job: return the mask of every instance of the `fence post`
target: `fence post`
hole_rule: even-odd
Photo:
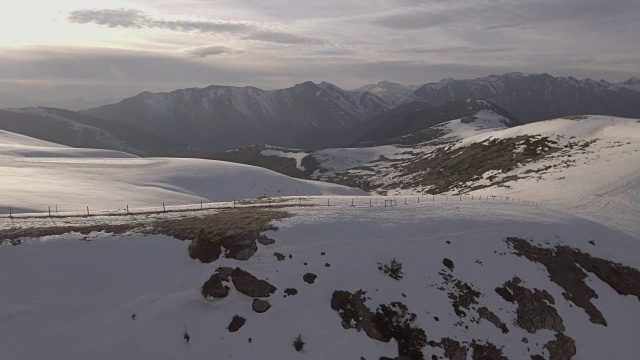
[[[234,197],[233,204],[233,208],[237,207],[236,206],[236,202]]]
[[[163,212],[166,212],[165,204],[163,201]]]
[[[405,197],[405,205],[407,205],[407,199]]]
[[[327,202],[327,206],[330,206],[330,200],[328,197]]]
[[[271,204],[271,200],[272,199],[268,198],[268,205],[270,208]]]
[[[55,212],[58,213],[58,207],[56,203],[55,208]]]
[[[51,217],[51,209],[49,205],[48,209],[49,217]]]
[[[9,210],[10,216],[8,217],[12,218],[12,210],[10,207]]]
[[[201,199],[201,210],[203,210],[203,202]]]
[[[299,198],[299,204],[301,207],[301,198]]]
[[[417,197],[417,202],[420,203],[420,196]]]
[[[355,205],[354,204],[354,200],[352,197],[352,202],[351,206],[354,207]]]
[[[90,216],[89,207],[88,205],[87,208],[87,215]]]
[[[433,195],[433,202],[435,202],[435,195]]]
[[[448,202],[448,194],[446,197],[446,202]]]
[[[127,203],[126,210],[129,215],[129,207]]]
[[[460,201],[462,201],[462,195],[460,195]]]
[[[372,207],[372,199],[370,199],[370,207]]]

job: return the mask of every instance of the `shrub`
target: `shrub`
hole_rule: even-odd
[[[295,350],[299,352],[303,350],[305,343],[302,338],[302,336],[300,333],[295,339],[293,343]]]
[[[403,275],[403,267],[402,263],[398,261],[394,258],[389,265],[378,263],[378,269],[387,275],[396,280],[399,280],[403,278],[402,273]]]

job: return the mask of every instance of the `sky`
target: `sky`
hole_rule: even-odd
[[[640,75],[640,0],[325,0],[319,1],[273,0],[21,0],[4,7],[0,13],[0,105],[17,105],[38,101],[44,104],[81,108],[118,100],[145,91],[162,91],[215,84],[244,86],[249,85],[267,89],[284,88],[305,81],[327,81],[348,89],[384,80],[408,84],[422,84],[446,78],[473,78],[516,71],[619,81]]]

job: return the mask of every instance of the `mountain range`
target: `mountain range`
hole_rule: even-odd
[[[640,79],[634,78],[618,83],[568,77],[556,77],[546,74],[524,75],[519,72],[467,80],[444,79],[439,82],[410,86],[384,81],[349,91],[325,82],[319,83],[305,82],[286,89],[266,90],[256,88],[213,85],[203,88],[188,88],[165,93],[144,92],[116,103],[76,112],[50,108],[8,109],[0,113],[0,126],[4,129],[72,146],[103,148],[126,151],[145,156],[179,156],[206,157],[221,151],[260,143],[292,148],[315,149],[357,145],[395,143],[398,138],[452,119],[469,116],[488,107],[517,123],[528,123],[571,115],[596,114],[640,118]],[[468,103],[469,98],[475,105],[470,108]],[[420,136],[409,141],[420,141]]]

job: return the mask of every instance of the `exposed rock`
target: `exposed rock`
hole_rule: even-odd
[[[229,332],[235,332],[239,330],[245,323],[246,322],[246,318],[236,315],[234,315],[231,322],[228,326],[227,328]]]
[[[439,347],[444,349],[444,357],[449,360],[466,360],[469,348],[463,345],[459,342],[455,340],[448,338],[444,338],[438,343],[431,341],[427,344],[432,347]]]
[[[449,269],[449,270],[453,271],[454,269],[454,265],[453,261],[447,258],[446,257],[443,261],[443,265]]]
[[[457,316],[462,317],[466,317],[466,312],[462,310],[463,308],[467,310],[471,310],[471,305],[478,304],[477,299],[480,297],[481,293],[475,289],[470,285],[457,280],[454,284],[454,290],[448,294],[449,299],[452,300],[452,305]]]
[[[470,347],[473,349],[472,360],[508,360],[508,358],[504,356],[501,349],[497,348],[493,343],[487,342],[485,344],[481,344],[474,340]]]
[[[331,265],[329,263],[325,263],[325,267],[330,267]]]
[[[478,309],[478,313],[480,317],[481,318],[486,320],[490,322],[495,326],[501,330],[503,334],[507,334],[509,331],[506,324],[500,320],[500,319],[497,315],[487,308],[486,307],[482,307]]]
[[[544,360],[546,359],[542,356],[537,354],[531,356],[531,360]]]
[[[384,335],[377,329],[373,319],[374,314],[370,310],[365,304],[366,300],[366,292],[362,290],[358,290],[353,294],[347,291],[334,291],[331,301],[331,308],[338,313],[342,320],[342,325],[344,329],[355,329],[358,331],[363,331],[371,338],[379,341],[388,342],[392,339],[390,335]]]
[[[298,292],[298,290],[294,288],[288,288],[284,290],[284,292],[286,295],[287,296],[293,296],[297,294]]]
[[[565,298],[583,309],[589,316],[591,322],[607,326],[606,319],[590,300],[598,297],[597,293],[585,283],[586,274],[585,270],[594,274],[621,295],[635,295],[640,301],[640,271],[622,264],[594,257],[577,249],[564,246],[558,246],[554,249],[535,246],[523,239],[517,238],[506,238],[507,243],[513,247],[517,255],[525,257],[530,260],[541,264],[546,267],[551,280],[563,288]]]
[[[399,302],[393,302],[388,305],[383,304],[379,306],[373,318],[376,327],[383,336],[390,336],[395,339],[398,345],[398,352],[400,357],[405,357],[412,360],[417,359],[424,359],[424,355],[421,349],[427,344],[427,338],[424,330],[414,325],[416,318],[415,313],[410,313],[406,305]]]
[[[571,338],[567,336],[563,333],[556,333],[555,340],[548,341],[543,347],[548,350],[550,355],[549,360],[570,360],[576,353],[576,348],[575,341]]]
[[[264,280],[260,280],[249,273],[239,268],[235,268],[232,274],[232,280],[234,285],[239,292],[251,297],[268,297],[276,291],[276,287]]]
[[[223,298],[227,296],[230,288],[222,283],[224,281],[229,281],[231,275],[234,269],[226,267],[219,267],[213,275],[202,285],[201,292],[205,298]]]
[[[257,239],[257,240],[261,245],[265,245],[266,246],[271,245],[275,243],[275,240],[272,239],[267,237],[266,235],[260,234]]]
[[[555,302],[554,298],[545,290],[534,289],[533,291],[522,286],[519,278],[515,277],[507,282],[501,288],[497,288],[496,292],[506,300],[517,304],[516,317],[516,325],[530,333],[534,333],[541,329],[554,330],[558,332],[564,331],[564,324],[556,309],[552,306]]]
[[[282,254],[277,252],[274,252],[274,256],[276,257],[278,261],[284,261],[285,259],[285,255]]]
[[[303,277],[303,279],[306,283],[311,284],[313,284],[315,281],[317,277],[318,276],[312,273],[306,273]]]
[[[226,249],[225,257],[240,260],[247,260],[253,256],[257,250],[256,238],[256,234],[244,234],[242,235],[229,235],[224,237],[222,241],[222,246]]]
[[[252,308],[255,312],[259,313],[263,313],[270,309],[271,305],[268,301],[255,298],[252,303]]]

